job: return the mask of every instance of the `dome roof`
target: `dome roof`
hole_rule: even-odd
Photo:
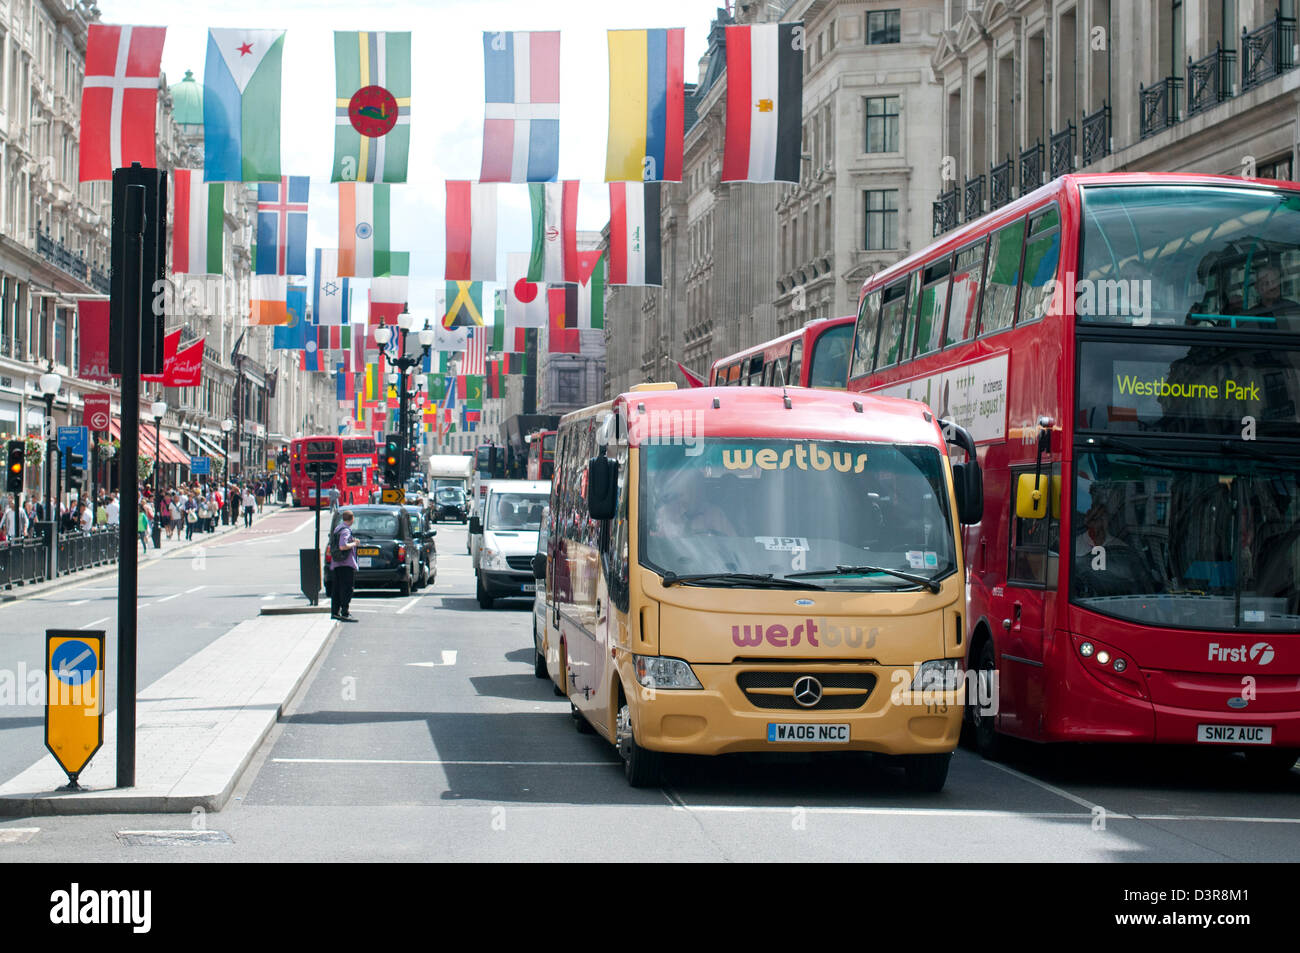
[[[168,88],[173,100],[173,112],[175,120],[178,124],[203,125],[203,87],[195,81],[192,70],[187,70],[182,81]]]

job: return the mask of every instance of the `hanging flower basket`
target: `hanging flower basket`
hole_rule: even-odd
[[[116,439],[98,441],[95,448],[100,460],[108,460],[114,458],[120,450],[120,441]]]
[[[154,462],[153,457],[145,454],[138,454],[138,475],[141,480],[145,481],[149,480],[152,474]]]
[[[44,441],[40,438],[29,434],[25,442],[25,455],[29,465],[39,465],[40,461],[44,459],[45,449]]]

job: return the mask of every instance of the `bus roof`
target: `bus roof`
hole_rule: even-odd
[[[1269,188],[1300,189],[1296,182],[1261,179],[1245,179],[1233,176],[1190,173],[1122,172],[1118,173],[1072,173],[1057,178],[999,208],[944,234],[939,239],[904,259],[868,277],[862,287],[886,285],[915,269],[918,265],[958,249],[1056,196],[1063,196],[1073,201],[1080,187],[1152,185],[1180,185],[1223,186],[1239,188]]]
[[[805,331],[812,330],[822,331],[838,325],[853,323],[857,318],[853,315],[813,319],[802,326],[786,334],[752,346],[719,359],[712,363],[711,368],[725,365],[744,356],[762,352],[771,347],[802,337]]]
[[[624,393],[608,403],[565,416],[561,429],[569,420],[621,406],[626,407],[629,444],[636,447],[657,437],[739,437],[863,441],[944,446],[943,435],[926,405],[916,401],[831,390],[793,387],[705,387],[668,391]],[[784,407],[788,395],[790,408]]]

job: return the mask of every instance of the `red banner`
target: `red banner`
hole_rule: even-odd
[[[110,396],[106,394],[84,394],[83,399],[83,425],[92,431],[108,431],[111,413]]]
[[[176,358],[182,330],[178,329],[165,335],[164,342],[164,365],[162,374],[141,374],[141,381],[167,384],[166,378],[168,369],[174,362]]]
[[[110,325],[108,300],[83,300],[78,302],[79,330],[79,360],[78,375],[85,380],[108,382],[114,379],[109,371]]]
[[[172,360],[164,362],[164,386],[191,387],[200,385],[204,352],[204,339],[201,338],[193,344],[176,354]]]

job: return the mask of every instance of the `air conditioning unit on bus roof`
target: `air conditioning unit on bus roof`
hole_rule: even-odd
[[[629,392],[660,391],[675,390],[679,388],[675,382],[647,382],[633,385],[629,388]]]

